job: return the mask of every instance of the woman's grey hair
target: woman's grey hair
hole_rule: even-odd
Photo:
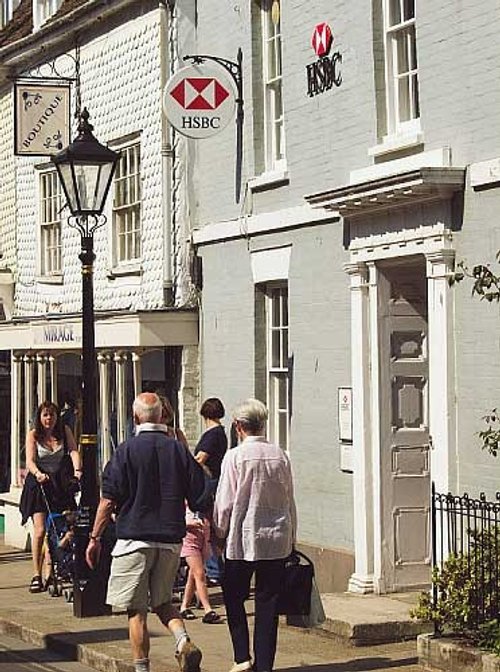
[[[147,392],[138,395],[133,402],[133,413],[137,424],[149,423],[160,423],[162,415],[162,404],[158,394]]]
[[[251,434],[263,434],[268,417],[268,411],[265,405],[260,401],[256,399],[250,398],[240,404],[234,409],[233,416],[234,420],[239,422],[246,433]]]

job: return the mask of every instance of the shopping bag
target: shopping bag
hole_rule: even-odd
[[[308,614],[300,615],[291,615],[287,616],[287,624],[298,627],[311,628],[317,627],[326,621],[326,615],[322,603],[321,598],[315,579],[313,579],[310,606],[310,610]]]
[[[278,613],[284,615],[306,615],[310,613],[311,603],[311,596],[314,573],[314,567],[312,561],[304,554],[299,551],[294,550],[285,562],[285,567],[284,578],[278,602]]]

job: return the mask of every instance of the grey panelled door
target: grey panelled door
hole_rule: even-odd
[[[426,585],[430,581],[429,498],[430,485],[429,464],[428,387],[428,346],[427,291],[425,263],[408,261],[404,264],[380,269],[380,334],[381,410],[382,562],[383,582],[387,591],[406,590]]]

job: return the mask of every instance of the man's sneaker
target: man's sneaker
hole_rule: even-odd
[[[252,664],[250,660],[239,663],[235,663],[229,672],[245,672],[250,671],[253,669]]]
[[[175,655],[181,672],[200,672],[200,664],[202,657],[202,653],[200,649],[189,640],[187,640],[184,644],[180,652],[176,652]]]

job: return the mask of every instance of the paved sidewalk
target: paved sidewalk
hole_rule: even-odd
[[[50,598],[46,593],[30,595],[27,588],[31,573],[31,555],[0,544],[0,631],[32,643],[59,651],[71,659],[78,659],[101,672],[133,672],[127,635],[127,620],[124,614],[103,617],[79,619],[72,616],[72,605],[66,603],[63,598]],[[345,631],[347,640],[290,627],[280,627],[280,639],[276,670],[322,672],[363,672],[368,670],[417,672],[421,670],[417,663],[415,641],[358,648],[351,647],[356,638],[351,635],[357,633],[376,640],[383,627],[401,634],[401,623],[408,610],[408,596],[388,598],[333,595],[324,597],[325,608],[330,614],[326,627],[330,632]],[[226,624],[205,625],[198,619],[187,624],[190,634],[203,651],[203,672],[223,672],[230,669],[232,663],[231,648]],[[150,620],[152,634],[151,645],[152,672],[178,672],[173,657],[173,641],[152,614]],[[224,616],[220,593],[213,589],[213,606]]]

